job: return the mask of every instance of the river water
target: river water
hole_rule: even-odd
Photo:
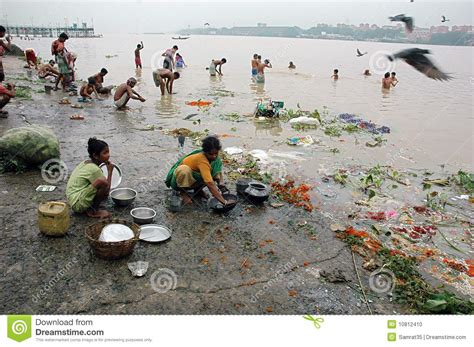
[[[167,128],[186,127],[196,131],[207,129],[220,134],[225,133],[234,135],[224,139],[224,147],[237,145],[246,148],[288,152],[296,150],[285,143],[285,139],[298,133],[286,124],[261,125],[250,118],[238,123],[221,120],[218,115],[233,112],[250,115],[259,99],[271,99],[285,102],[285,107],[295,109],[298,105],[305,110],[322,109],[325,105],[331,114],[354,113],[365,119],[391,128],[391,134],[386,136],[388,141],[383,147],[369,148],[364,146],[365,140],[360,141],[352,135],[345,135],[341,138],[330,138],[308,131],[315,137],[320,137],[327,150],[320,150],[310,147],[296,149],[305,160],[289,169],[299,169],[301,175],[309,175],[316,170],[329,167],[342,167],[352,163],[368,165],[388,163],[400,168],[418,168],[435,169],[444,163],[454,171],[460,168],[472,171],[474,167],[473,152],[473,92],[473,47],[421,46],[432,51],[432,58],[442,71],[452,73],[453,80],[446,82],[432,81],[400,60],[390,65],[384,54],[415,46],[403,44],[279,38],[207,36],[193,36],[187,40],[172,40],[170,35],[105,35],[97,39],[70,39],[67,43],[68,50],[78,53],[77,76],[84,79],[104,67],[109,69],[105,84],[118,84],[133,76],[138,77],[139,84],[135,89],[147,99],[146,103],[130,102],[130,113],[140,115],[143,122]],[[175,95],[162,97],[152,81],[152,68],[159,65],[161,52],[177,43],[188,67],[181,70],[181,78],[174,83]],[[267,69],[265,85],[255,85],[250,78],[250,60],[254,52],[272,61],[273,69]],[[43,38],[25,42],[16,38],[16,42],[23,48],[32,47],[45,59],[49,59],[51,39]],[[224,77],[210,77],[205,69],[211,59],[226,57],[229,62],[223,66]],[[399,81],[397,87],[386,93],[381,92],[381,74],[387,71],[396,71]],[[133,51],[140,40],[145,41],[142,53],[143,68],[141,72],[135,70]],[[214,100],[214,106],[205,111],[186,105],[186,101],[198,99]],[[200,119],[200,125],[182,119],[190,113],[199,113],[193,120]],[[215,96],[216,90],[231,90],[235,96]],[[340,77],[336,83],[330,79],[333,68],[338,68]],[[356,47],[369,54],[359,58],[355,56]],[[361,74],[367,67],[373,72],[373,76],[365,77]],[[287,69],[290,60],[298,67],[294,72]],[[337,148],[341,151],[336,156],[326,148]]]

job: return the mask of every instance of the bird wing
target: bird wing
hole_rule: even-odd
[[[406,17],[405,16],[404,14],[401,14],[394,16],[388,18],[392,21],[404,21],[402,20]]]
[[[442,20],[445,21],[446,20],[445,16],[442,16]]]
[[[394,58],[399,59],[404,59],[413,55],[418,54],[416,55],[430,54],[430,51],[425,49],[413,48],[409,48],[396,53],[395,55],[394,53]]]
[[[411,17],[406,17],[404,21],[406,28],[407,31],[411,33],[412,31],[413,33],[413,18]]]
[[[362,55],[362,54],[359,49],[357,49],[357,53],[358,55]]]
[[[451,76],[443,72],[437,68],[429,58],[421,54],[413,54],[403,59],[407,63],[428,77],[432,79],[439,80],[448,80],[452,78]]]

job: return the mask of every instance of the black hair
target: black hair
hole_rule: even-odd
[[[178,50],[178,46],[176,45],[175,44],[172,48],[176,50]]]
[[[254,58],[258,58],[258,54],[256,52],[253,56]]]
[[[178,57],[183,57],[178,53],[176,53],[177,58]]]
[[[261,59],[261,55],[258,55],[258,59]]]
[[[339,72],[338,69],[334,69],[334,73],[338,73]]]
[[[104,141],[98,139],[94,137],[91,138],[89,138],[88,143],[88,152],[91,159],[93,159],[94,154],[95,155],[100,155],[100,154],[104,149],[108,147],[108,144]]]
[[[394,72],[390,73],[395,76],[396,74],[396,72]]]
[[[386,78],[390,77],[390,73],[388,72],[386,72],[384,76]]]
[[[174,78],[177,79],[180,77],[180,73],[178,72],[174,72],[173,75],[174,73]]]
[[[88,84],[90,85],[94,85],[96,83],[96,79],[93,77],[89,77],[88,80]]]
[[[222,58],[221,61],[222,63],[226,63],[227,62],[226,58]]]
[[[108,71],[106,68],[102,68],[100,72],[100,73],[105,74],[109,73],[108,72]]]
[[[59,36],[59,38],[63,38],[65,40],[69,39],[68,35],[67,34],[63,32],[63,34],[62,32]]]
[[[209,153],[213,151],[214,150],[218,150],[219,152],[222,148],[222,146],[219,139],[215,136],[209,136],[205,138],[204,138],[202,142],[202,148],[204,153]]]
[[[54,66],[55,65],[55,61],[54,60],[50,60],[49,63],[50,65]]]
[[[137,44],[137,48],[140,48],[141,46],[141,44]]]
[[[7,32],[6,31],[5,27],[0,25],[0,32],[5,33],[3,32]]]

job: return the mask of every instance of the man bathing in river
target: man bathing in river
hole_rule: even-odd
[[[153,79],[157,87],[160,87],[161,93],[161,95],[165,95],[165,87],[166,85],[166,90],[169,94],[173,94],[172,90],[173,86],[174,80],[179,79],[180,75],[178,72],[172,72],[171,70],[165,69],[159,69],[155,71],[154,71],[152,75],[153,75]]]
[[[254,54],[253,57],[253,59],[251,61],[251,77],[255,79],[257,75],[257,70],[259,62],[258,59],[258,54]]]
[[[127,82],[120,85],[117,88],[114,95],[114,102],[115,106],[119,109],[125,109],[127,104],[130,99],[140,100],[142,103],[146,100],[136,92],[133,89],[137,82],[135,78],[132,77],[127,80]]]
[[[392,79],[389,72],[388,72],[386,73],[385,73],[384,77],[382,80],[382,89],[386,90],[390,90],[391,87],[396,85]]]
[[[216,76],[216,74],[219,74],[221,76],[223,76],[222,71],[222,65],[226,63],[227,62],[226,58],[223,58],[219,60],[212,60],[208,69],[210,74],[210,76]]]
[[[257,70],[256,82],[259,83],[263,83],[265,82],[265,78],[264,69],[267,68],[272,68],[272,65],[268,59],[265,59],[264,63],[261,62],[261,61],[258,63]]]
[[[91,77],[95,79],[95,88],[99,94],[110,94],[112,89],[113,89],[113,86],[109,86],[105,87],[103,85],[105,75],[107,75],[108,71],[107,69],[103,68],[102,68],[100,72],[92,76]]]
[[[57,77],[59,76],[59,72],[58,70],[54,68],[55,62],[54,60],[50,60],[48,63],[39,65],[38,70],[38,77],[43,78],[49,77],[50,76]]]
[[[144,47],[143,43],[141,40],[141,44],[137,44],[137,47],[134,52],[135,56],[135,62],[136,68],[142,68],[142,64],[141,59],[140,52]]]

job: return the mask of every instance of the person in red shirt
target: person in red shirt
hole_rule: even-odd
[[[6,38],[7,43],[5,44],[3,40],[0,40],[0,83],[4,81],[5,77],[4,72],[2,60],[2,56],[4,55],[4,52],[12,50],[11,49],[11,40],[10,36],[6,36]],[[6,28],[0,25],[0,39],[4,37],[5,37],[6,33]]]
[[[61,33],[58,39],[54,41],[53,42],[51,46],[51,52],[54,57],[55,55],[55,59],[56,63],[58,63],[57,59],[57,55],[64,52],[65,50],[67,53],[67,49],[65,47],[65,41],[69,39],[68,35],[65,33]]]
[[[29,68],[33,68],[37,69],[38,68],[37,63],[37,58],[34,49],[30,48],[29,48],[25,50],[25,55],[28,69]]]
[[[9,102],[11,98],[15,97],[15,89],[14,85],[10,84],[6,84],[5,88],[1,83],[0,85],[0,118],[6,118],[8,117],[8,113],[7,111],[3,111],[3,107]]]

